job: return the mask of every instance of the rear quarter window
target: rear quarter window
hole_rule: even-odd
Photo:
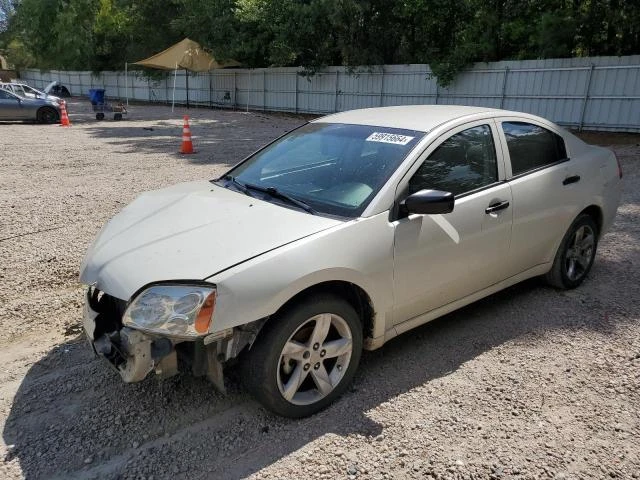
[[[557,134],[537,125],[524,122],[503,122],[502,127],[507,141],[513,176],[520,175],[565,160],[567,157],[565,144],[563,138]]]

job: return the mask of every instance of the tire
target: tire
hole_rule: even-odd
[[[55,109],[47,107],[42,107],[37,112],[37,122],[45,124],[51,124],[59,122],[59,117],[58,113]]]
[[[117,113],[115,114],[114,115],[114,121],[120,121],[124,118],[123,117],[121,113]]]
[[[96,113],[96,120],[101,121],[105,118],[105,117],[104,113]]]
[[[284,311],[266,324],[252,348],[247,352],[241,367],[243,381],[248,389],[261,404],[274,413],[291,418],[299,418],[311,415],[323,409],[344,393],[352,380],[361,357],[363,340],[362,324],[358,315],[351,305],[339,297],[327,294],[319,294],[307,297]]]
[[[551,270],[546,274],[545,279],[550,285],[559,289],[573,289],[580,285],[588,274],[592,266],[596,253],[598,241],[598,227],[593,218],[587,214],[581,214],[572,223],[564,237],[557,251]]]

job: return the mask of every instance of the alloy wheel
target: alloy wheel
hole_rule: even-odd
[[[595,251],[595,234],[589,225],[581,225],[575,232],[566,250],[564,266],[567,277],[572,281],[576,281],[586,274],[593,259]]]
[[[297,328],[285,344],[280,355],[277,376],[277,385],[284,399],[293,404],[300,405],[310,405],[329,395],[342,380],[350,364],[353,348],[352,334],[348,324],[341,316],[329,313],[323,313],[310,318]]]

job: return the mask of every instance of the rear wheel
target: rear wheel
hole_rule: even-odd
[[[58,122],[59,120],[58,112],[54,108],[44,107],[39,109],[37,113],[37,122],[42,123],[50,124]]]
[[[565,235],[556,254],[552,268],[546,275],[546,281],[555,288],[566,289],[575,288],[581,284],[591,269],[595,257],[598,240],[598,228],[593,218],[587,214],[582,214],[576,218]]]
[[[323,294],[311,297],[293,306],[267,324],[252,349],[248,353],[243,365],[243,379],[248,388],[260,403],[273,412],[286,417],[297,418],[308,416],[326,407],[344,392],[354,375],[361,356],[363,338],[361,322],[358,315],[350,304],[338,297]]]

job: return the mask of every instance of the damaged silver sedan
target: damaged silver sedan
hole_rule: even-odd
[[[395,336],[523,280],[540,275],[556,288],[576,288],[587,277],[594,260],[598,242],[615,217],[620,195],[622,173],[613,152],[587,144],[551,122],[532,115],[477,107],[441,106],[408,106],[349,111],[315,120],[274,141],[216,179],[183,184],[143,194],[106,224],[87,253],[81,269],[81,280],[87,287],[83,325],[95,352],[108,360],[126,383],[140,381],[152,372],[166,378],[184,368],[196,375],[206,376],[224,392],[224,367],[237,358],[243,382],[263,405],[282,416],[303,417],[324,408],[344,392],[354,375],[363,349],[376,349]]]

